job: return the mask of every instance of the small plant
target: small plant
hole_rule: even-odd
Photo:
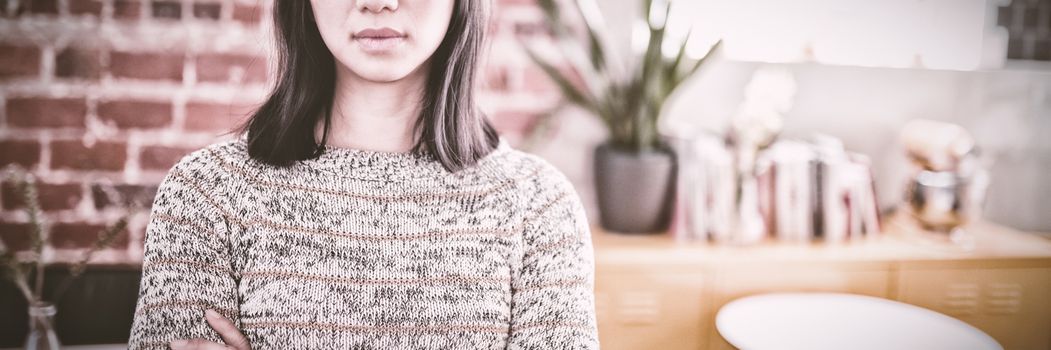
[[[687,56],[687,47],[692,29],[674,46],[679,49],[666,57],[665,42],[673,39],[668,35],[667,24],[672,4],[667,0],[644,0],[645,18],[648,25],[648,42],[640,63],[628,68],[620,58],[610,54],[605,25],[595,0],[571,0],[586,29],[586,43],[582,43],[572,31],[564,16],[559,0],[537,0],[546,18],[545,25],[554,36],[557,47],[571,68],[571,72],[563,72],[552,63],[540,57],[537,51],[528,45],[523,45],[531,59],[556,83],[568,102],[591,112],[602,120],[610,132],[612,146],[620,150],[639,152],[656,147],[660,144],[657,122],[664,103],[680,84],[697,72],[704,63],[720,46],[722,40],[716,41],[708,53],[695,60]],[[542,123],[552,115],[553,111],[543,117]]]
[[[4,242],[0,241],[0,275],[14,283],[30,305],[41,305],[47,303],[43,294],[44,272],[46,265],[43,255],[44,248],[48,243],[48,235],[47,225],[42,217],[35,179],[30,173],[17,166],[9,166],[2,180],[12,182],[17,192],[23,200],[31,231],[30,236],[31,242],[29,251],[24,254],[19,254],[10,250]],[[101,231],[93,243],[70,268],[70,274],[57,288],[50,299],[56,302],[60,299],[71,283],[83,273],[88,263],[98,251],[109,246],[127,226],[128,219],[140,206],[134,202],[118,220]],[[112,198],[115,195],[111,191],[106,194]],[[19,260],[20,255],[24,258]]]

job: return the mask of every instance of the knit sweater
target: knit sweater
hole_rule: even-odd
[[[130,349],[163,348],[173,339],[203,338],[222,343],[204,319],[204,309],[211,308],[231,319],[256,349],[591,349],[599,348],[594,307],[594,263],[589,224],[577,193],[562,172],[540,157],[512,148],[502,136],[498,148],[471,167],[449,173],[432,155],[328,147],[322,155],[284,167],[271,166],[249,158],[244,136],[199,148],[178,161],[159,186],[146,230],[142,280],[129,343]]]

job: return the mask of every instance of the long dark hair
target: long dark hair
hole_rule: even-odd
[[[276,0],[273,6],[274,30],[277,52],[277,80],[267,100],[242,124],[235,131],[240,134],[247,133],[248,152],[252,158],[271,165],[286,166],[296,161],[320,156],[328,137],[331,121],[331,109],[335,90],[336,60],[321,38],[310,2],[305,0]],[[446,35],[430,59],[430,67],[421,104],[421,114],[412,129],[419,138],[411,150],[413,154],[430,153],[447,169],[453,172],[474,164],[496,147],[499,139],[498,133],[475,104],[474,91],[476,69],[483,46],[489,10],[481,0],[456,0]],[[316,142],[314,131],[319,118],[324,118],[324,135],[320,143]]]

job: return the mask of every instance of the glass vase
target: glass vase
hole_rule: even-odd
[[[29,332],[25,344],[25,350],[60,349],[60,344],[54,329],[53,317],[56,313],[56,309],[53,304],[46,302],[35,302],[30,305],[28,309],[29,321]]]
[[[738,174],[735,180],[734,209],[731,225],[732,234],[728,243],[738,245],[747,245],[760,243],[765,236],[766,230],[765,223],[759,205],[758,181],[754,173],[749,171],[743,171]]]

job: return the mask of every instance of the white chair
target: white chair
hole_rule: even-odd
[[[890,300],[862,295],[831,293],[774,293],[743,297],[723,306],[716,315],[716,329],[732,345],[743,350],[761,350],[888,349],[907,350],[911,349],[934,350],[946,349],[959,350],[1003,350],[1002,346],[981,330],[959,320],[924,308]]]

